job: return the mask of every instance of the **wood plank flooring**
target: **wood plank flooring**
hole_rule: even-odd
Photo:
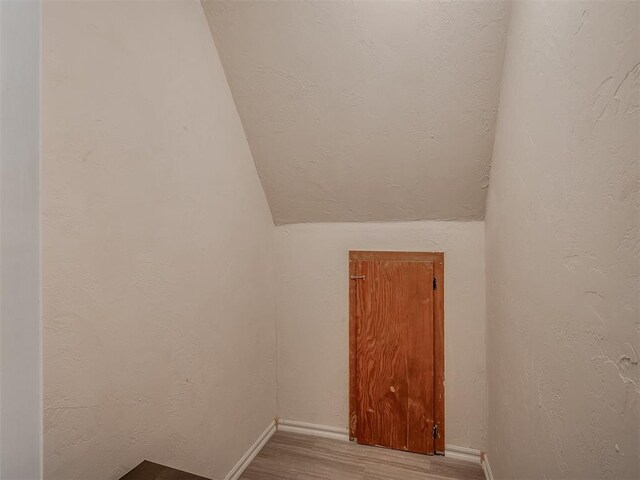
[[[354,442],[347,442],[285,432],[277,432],[263,448],[240,478],[242,480],[484,480],[484,474],[480,465],[438,456],[429,456],[375,447],[359,445]]]

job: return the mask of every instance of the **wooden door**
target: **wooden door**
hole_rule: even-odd
[[[443,390],[437,387],[440,356],[438,337],[442,298],[438,293],[438,276],[442,276],[443,254],[417,254],[386,252],[350,252],[350,293],[350,361],[350,427],[351,436],[360,443],[430,454],[444,450],[443,426],[439,427],[437,415],[444,402]],[[442,405],[436,406],[439,394],[442,394]]]

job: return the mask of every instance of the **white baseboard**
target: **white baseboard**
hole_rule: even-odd
[[[289,420],[279,419],[277,428],[281,431],[303,434],[345,441],[349,441],[349,432],[347,428],[334,427]],[[480,450],[452,445],[445,445],[445,456],[451,458],[467,461],[475,463],[480,463]]]
[[[270,424],[227,475],[224,480],[238,480],[241,475],[264,446],[277,430],[345,441],[349,441],[349,432],[347,428],[341,428],[288,420],[279,419],[271,422]],[[487,480],[493,480],[493,476],[491,471],[487,454],[485,453],[481,456],[480,450],[452,445],[447,444],[445,447],[445,457],[481,464]]]
[[[484,452],[483,457],[481,464],[484,472],[486,480],[494,480],[494,479],[490,466],[487,454],[485,453]]]
[[[236,480],[238,479],[267,442],[276,431],[276,422],[274,420],[261,435],[226,476],[224,480]]]
[[[316,436],[344,441],[349,441],[349,432],[347,428],[343,428],[320,425],[302,422],[280,419],[278,423],[278,430],[282,431]]]
[[[467,461],[479,464],[481,460],[481,454],[480,450],[475,449],[466,447],[462,447],[454,445],[446,444],[445,447],[445,457],[460,460]]]

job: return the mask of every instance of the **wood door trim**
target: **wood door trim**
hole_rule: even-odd
[[[444,455],[445,447],[445,406],[444,369],[445,365],[444,350],[444,252],[407,252],[385,251],[349,251],[349,276],[359,275],[356,269],[356,262],[361,261],[425,262],[433,262],[437,287],[434,293],[434,414],[434,421],[439,434],[434,443],[436,453]],[[349,438],[356,441],[357,421],[357,380],[356,375],[357,369],[356,290],[356,280],[350,280],[349,285]]]

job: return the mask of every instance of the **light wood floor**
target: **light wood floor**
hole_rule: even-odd
[[[437,456],[429,456],[374,447],[363,446],[355,443],[277,431],[241,476],[240,480],[428,480],[485,480],[481,465]]]

